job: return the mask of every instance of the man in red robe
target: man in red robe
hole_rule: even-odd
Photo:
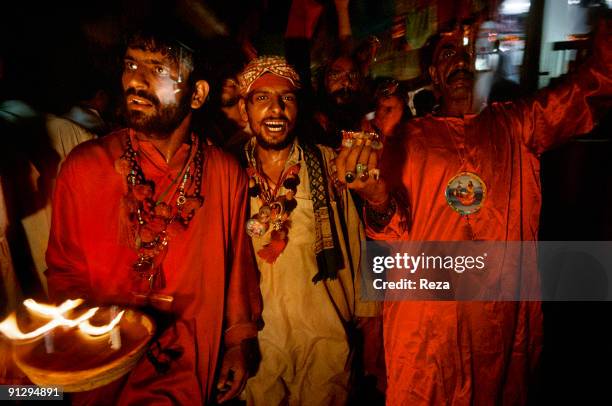
[[[141,306],[157,315],[157,335],[149,350],[129,375],[105,387],[72,397],[79,404],[207,404],[212,398],[220,351],[224,356],[217,383],[219,403],[239,394],[247,378],[244,355],[245,340],[256,338],[261,305],[257,278],[244,225],[246,221],[247,187],[245,175],[237,162],[218,149],[207,145],[191,129],[193,111],[201,107],[208,93],[208,83],[202,78],[195,52],[172,34],[167,35],[158,31],[143,31],[131,37],[125,54],[122,78],[128,128],[81,145],[71,153],[62,168],[55,191],[51,236],[47,253],[49,291],[54,300],[82,297],[93,303]]]
[[[537,239],[541,201],[539,159],[541,153],[573,136],[589,132],[595,124],[590,100],[596,96],[610,96],[612,88],[612,57],[604,48],[610,36],[608,29],[597,37],[594,58],[560,86],[540,91],[531,98],[513,103],[493,103],[478,114],[472,114],[472,94],[475,70],[472,26],[464,25],[436,36],[429,74],[441,97],[441,114],[410,120],[385,146],[381,161],[382,178],[356,176],[357,164],[366,165],[371,174],[379,161],[369,145],[344,148],[337,160],[338,176],[366,199],[365,215],[370,236],[383,240],[444,241],[479,240],[502,241],[528,241],[532,246]],[[527,403],[528,385],[533,377],[541,351],[542,335],[542,316],[540,302],[451,302],[389,301],[384,304],[384,339],[388,381],[387,404],[392,405],[477,405],[504,404],[521,405]],[[469,181],[481,187],[488,185],[485,198],[480,197],[465,207],[448,196],[450,191]]]

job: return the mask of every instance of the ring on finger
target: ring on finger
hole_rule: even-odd
[[[353,183],[356,178],[355,173],[351,172],[352,171],[347,171],[345,174],[345,179],[346,183]]]
[[[355,171],[356,169],[356,174],[359,176],[363,173],[367,171],[367,166],[366,164],[358,163],[356,165]]]
[[[380,175],[380,170],[377,168],[370,170],[369,173],[373,178],[373,179],[377,181],[379,179]]]
[[[369,178],[369,173],[367,169],[366,169],[359,175],[359,179],[364,182],[368,180]]]
[[[347,148],[351,148],[354,144],[354,139],[350,138],[346,138],[342,140],[342,146],[346,147]]]

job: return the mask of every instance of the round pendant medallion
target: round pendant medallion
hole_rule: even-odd
[[[268,228],[267,223],[263,223],[257,218],[253,217],[247,221],[246,227],[247,233],[250,237],[260,237],[264,235]]]
[[[445,192],[445,196],[448,203],[453,209],[462,215],[468,215],[477,212],[482,206],[486,197],[486,185],[482,179],[477,175],[471,172],[461,172],[453,177],[448,183]]]

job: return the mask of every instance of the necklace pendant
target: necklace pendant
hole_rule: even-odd
[[[448,183],[445,192],[445,196],[448,203],[453,209],[463,216],[471,214],[480,210],[483,205],[486,198],[486,192],[487,190],[485,182],[477,175],[471,172],[461,172],[453,177]]]
[[[261,237],[265,234],[268,229],[268,223],[260,221],[255,215],[254,217],[248,220],[246,226],[246,230],[248,235],[252,238],[257,237]]]
[[[148,277],[148,278],[152,277],[155,273],[153,265],[153,260],[149,257],[141,257],[133,264],[133,270],[135,271],[143,277]]]
[[[163,202],[158,202],[160,203],[157,203],[154,209],[154,214],[157,216],[162,218],[166,220],[170,219],[172,215],[172,207],[167,204]]]
[[[280,218],[276,218],[278,219],[273,220],[271,224],[274,231],[278,231],[282,229],[283,227],[283,220]]]
[[[266,205],[260,208],[258,214],[258,219],[263,223],[268,223],[270,219],[271,214],[271,210],[270,206]]]
[[[186,201],[186,199],[185,195],[179,195],[177,199],[177,205],[184,205]]]

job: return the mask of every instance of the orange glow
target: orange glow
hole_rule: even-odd
[[[42,336],[42,335],[60,325],[60,319],[54,319],[50,321],[50,322],[39,328],[28,333],[24,333],[18,328],[16,317],[14,313],[13,313],[3,321],[0,325],[0,330],[4,335],[10,339],[15,340],[28,340]]]
[[[26,299],[23,303],[25,307],[31,310],[40,315],[54,317],[58,317],[62,315],[68,311],[73,309],[79,306],[84,301],[81,299],[67,300],[58,306],[37,303],[34,299]]]
[[[101,326],[94,326],[90,324],[89,320],[85,320],[85,321],[79,324],[79,329],[83,332],[92,336],[99,336],[105,334],[109,332],[118,324],[122,317],[125,311],[121,311],[109,324]]]
[[[25,333],[19,328],[15,314],[13,313],[0,323],[0,332],[12,340],[29,340],[38,338],[57,327],[61,326],[71,328],[77,327],[86,334],[93,336],[98,336],[109,333],[120,321],[125,311],[122,311],[108,324],[100,326],[94,326],[90,324],[89,320],[96,314],[99,309],[98,307],[91,308],[79,316],[73,319],[66,318],[65,313],[76,308],[83,303],[83,299],[68,300],[57,306],[36,303],[33,299],[28,299],[23,302],[25,307],[36,315],[52,319],[44,325],[30,332]]]

